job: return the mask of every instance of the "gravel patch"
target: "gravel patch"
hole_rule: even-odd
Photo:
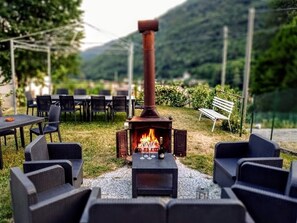
[[[114,171],[102,175],[94,179],[84,179],[83,186],[88,187],[101,187],[101,198],[132,198],[132,168],[129,166],[125,166]],[[177,157],[176,161],[178,168],[178,198],[196,198],[196,190],[198,186],[208,188],[209,192],[209,199],[219,199],[220,197],[221,191],[220,187],[212,182],[212,176],[206,175],[199,172],[195,170],[189,168],[182,164]]]

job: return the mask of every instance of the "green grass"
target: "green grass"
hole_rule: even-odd
[[[82,145],[84,162],[84,178],[95,178],[102,174],[116,169],[125,165],[124,161],[116,158],[116,131],[123,129],[126,114],[118,113],[113,123],[105,121],[103,116],[92,122],[61,122],[61,130],[62,140],[65,142],[78,142]],[[189,108],[175,108],[162,106],[158,106],[157,109],[161,116],[173,116],[173,128],[178,129],[187,129],[187,157],[179,158],[181,162],[189,167],[212,176],[213,156],[214,145],[220,141],[231,141],[246,140],[249,135],[244,135],[240,138],[237,134],[233,134],[229,132],[220,130],[219,124],[217,124],[214,133],[211,132],[212,121],[208,119],[202,119],[199,123],[198,118],[198,112]],[[9,186],[9,169],[18,165],[21,169],[24,159],[24,151],[21,147],[17,152],[15,149],[13,136],[10,136],[6,146],[2,144],[4,165],[4,169],[0,171],[0,222],[11,222],[12,216],[11,204]],[[288,167],[291,160],[297,158],[286,154],[282,155],[285,160],[285,166]],[[29,142],[29,127],[25,127],[25,139],[27,145]],[[26,112],[24,108],[20,108],[18,113]],[[58,138],[55,133],[53,141],[58,142]],[[136,115],[140,115],[140,110],[136,110]],[[47,141],[50,141],[49,136],[47,136]]]

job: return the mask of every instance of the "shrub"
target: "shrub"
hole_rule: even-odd
[[[190,96],[191,105],[194,109],[205,108],[211,107],[211,103],[213,98],[212,96],[213,94],[211,89],[208,84],[201,84],[193,88],[189,88],[189,90],[188,92]]]
[[[181,107],[185,106],[188,102],[187,98],[188,98],[184,89],[178,86],[156,86],[155,95],[156,104],[161,105],[168,105],[174,107]]]

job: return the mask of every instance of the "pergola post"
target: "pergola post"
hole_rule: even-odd
[[[128,93],[129,101],[129,116],[127,117],[132,118],[133,114],[132,113],[132,101],[131,97],[132,93],[132,88],[133,72],[133,56],[134,46],[132,42],[131,42],[129,47],[128,54],[128,69],[129,85],[129,89]]]
[[[16,97],[16,83],[15,66],[14,49],[14,42],[12,38],[10,41],[10,47],[11,63],[11,69],[12,77],[13,93],[13,100],[14,114],[17,114]]]

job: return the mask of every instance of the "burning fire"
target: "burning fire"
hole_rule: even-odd
[[[141,149],[149,148],[153,150],[154,151],[159,148],[159,142],[155,135],[155,129],[149,129],[149,133],[147,135],[146,133],[142,134],[142,136],[140,140],[140,143],[138,144],[138,148],[143,148]]]

